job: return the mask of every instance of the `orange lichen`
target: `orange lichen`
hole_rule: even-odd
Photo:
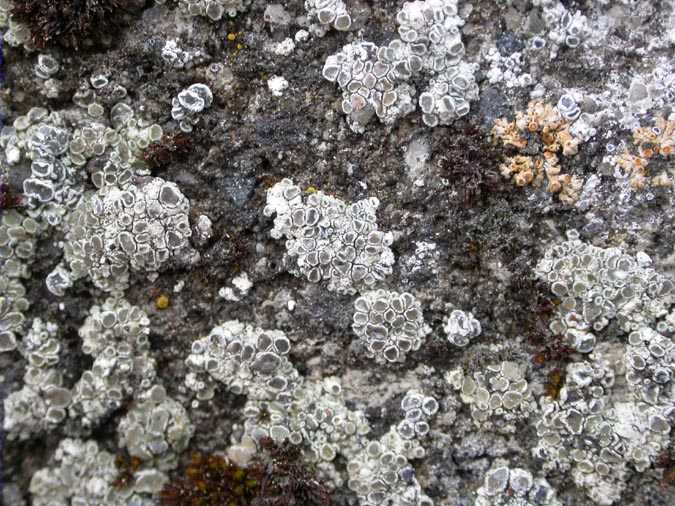
[[[662,117],[657,117],[654,121],[654,127],[640,127],[633,131],[633,145],[637,147],[637,154],[633,154],[627,147],[619,154],[610,159],[617,168],[621,169],[621,173],[627,178],[631,187],[635,190],[643,190],[648,187],[672,187],[675,174],[675,168],[669,159],[672,154],[675,143],[675,122],[669,121]],[[650,176],[649,166],[663,162],[667,164],[664,170],[653,176]]]
[[[504,145],[510,145],[523,150],[527,145],[527,140],[521,137],[519,131],[514,122],[509,122],[505,119],[501,118],[495,121],[495,125],[493,127],[493,134],[500,138]]]
[[[558,156],[560,152],[565,156],[571,156],[577,153],[580,141],[569,132],[570,123],[561,116],[552,105],[536,101],[530,103],[526,112],[517,112],[515,121],[509,122],[502,118],[496,120],[492,133],[505,146],[511,146],[521,151],[527,147],[529,137],[537,134],[542,144],[542,157],[522,155],[509,156],[499,168],[502,175],[510,178],[518,186],[527,186],[540,187],[546,179],[546,191],[557,194],[561,202],[572,205],[578,198],[584,181],[575,175],[562,174]]]

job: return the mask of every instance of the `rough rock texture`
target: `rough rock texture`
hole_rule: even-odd
[[[245,461],[258,448],[244,437],[245,408],[251,399],[223,387],[204,401],[185,383],[192,346],[225,322],[237,320],[257,331],[281,331],[291,343],[286,359],[300,391],[319,391],[322,379],[337,377],[342,389],[327,404],[338,413],[360,413],[370,427],[328,466],[316,469],[338,505],[375,504],[349,486],[349,462],[372,462],[368,447],[376,442],[402,457],[398,480],[408,485],[400,505],[539,504],[588,504],[663,505],[675,503],[673,439],[675,306],[662,281],[675,277],[674,137],[675,77],[675,3],[671,0],[455,0],[464,60],[474,65],[478,97],[467,112],[446,125],[426,126],[419,98],[430,77],[410,76],[413,111],[384,125],[376,116],[345,117],[342,89],[322,76],[326,59],[350,43],[368,41],[382,47],[399,36],[397,19],[403,0],[343,0],[351,24],[337,28],[315,11],[319,0],[217,2],[189,16],[187,1],[136,1],[114,17],[114,34],[83,29],[87,39],[32,48],[26,27],[11,18],[13,0],[0,0],[0,20],[5,39],[0,71],[0,190],[0,344],[0,400],[38,382],[48,398],[49,385],[30,371],[47,369],[26,338],[35,319],[57,325],[59,392],[73,392],[83,374],[108,358],[103,348],[94,355],[83,350],[83,328],[93,306],[122,297],[149,317],[149,352],[157,375],[125,397],[92,428],[77,417],[24,430],[31,438],[0,438],[0,504],[42,504],[68,460],[63,448],[105,454],[105,472],[95,496],[110,496],[112,455],[124,451],[117,434],[157,387],[165,390],[181,442],[170,451],[188,450],[170,461],[185,462],[191,451],[222,452]],[[286,178],[303,191],[303,200],[318,192],[344,204],[377,198],[377,228],[392,236],[393,266],[372,288],[410,294],[419,304],[429,334],[400,361],[374,361],[353,327],[355,293],[331,290],[294,273],[297,259],[288,257],[286,241],[273,238],[274,218],[264,213],[269,191]],[[129,278],[105,293],[84,273],[82,279],[62,279],[69,219],[78,199],[119,183],[123,174],[140,193],[143,181],[163,180],[178,190],[191,228],[180,233],[196,253],[151,269],[124,269]],[[593,332],[602,353],[603,377],[565,379],[590,357],[573,349],[559,322],[581,308],[593,282],[561,297],[537,267],[543,259],[566,256],[555,248],[567,240],[609,259],[613,247],[638,267],[603,266],[617,291],[627,273],[656,273],[639,282],[651,302],[638,328],[625,327],[616,307],[604,307],[607,324],[584,328],[582,319],[565,321],[564,331]],[[607,489],[600,470],[532,451],[582,439],[566,432],[563,441],[545,441],[541,428],[583,402],[586,423],[600,411],[609,428],[593,426],[593,455],[602,453],[602,438],[617,434],[635,446],[657,441],[640,455],[603,455],[619,469]],[[438,412],[427,420],[431,430],[405,446],[394,429],[406,417],[400,402],[413,390],[438,401]],[[507,417],[510,430],[496,430],[504,419],[498,364],[515,364],[527,387],[527,409]],[[208,87],[213,102],[196,106],[190,133],[171,113],[177,96],[197,83]],[[129,497],[152,504],[161,483],[150,459],[141,465]],[[23,196],[24,182],[37,176],[68,191],[68,202],[40,202]],[[448,316],[457,309],[474,316],[479,331],[457,346],[448,341]],[[62,145],[35,155],[42,124],[59,130]],[[549,185],[565,174],[582,183],[572,198],[561,199]],[[558,113],[519,125],[531,102],[547,104]],[[560,131],[572,137],[579,150],[570,156],[554,155],[564,149]],[[159,415],[142,426],[157,440],[164,422]],[[513,160],[520,173],[532,172],[525,185],[502,168]],[[643,395],[642,382],[653,379],[663,386],[654,396]],[[83,486],[58,484],[58,491],[69,501]],[[267,81],[283,76],[289,87],[274,95]],[[58,177],[35,161],[46,157],[67,177]],[[493,397],[462,391],[464,383],[478,385]],[[505,485],[510,478],[526,476],[526,485]],[[631,298],[614,293],[601,299],[621,302]],[[646,371],[632,357],[638,354],[649,362]],[[153,230],[154,243],[171,230]],[[12,404],[0,403],[3,421]],[[662,341],[667,354],[649,347]],[[445,0],[427,0],[429,6],[443,6]],[[638,303],[624,310],[642,314]],[[501,472],[504,483],[489,484]],[[30,216],[30,227],[15,225]],[[143,486],[144,472],[155,481]]]

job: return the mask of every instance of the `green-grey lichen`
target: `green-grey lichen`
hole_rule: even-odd
[[[477,491],[475,506],[561,506],[561,502],[557,499],[555,491],[544,478],[535,478],[531,472],[525,469],[512,467],[506,464],[502,465],[495,465],[486,473],[483,484]]]
[[[262,400],[275,400],[282,403],[288,402],[292,391],[300,380],[299,376],[286,356],[290,350],[290,342],[283,332],[275,330],[264,330],[236,321],[228,321],[214,328],[207,337],[192,342],[191,352],[186,361],[190,371],[185,379],[187,387],[196,392],[198,399],[209,399],[213,397],[217,383],[221,383],[231,392]]]
[[[195,341],[187,362],[191,370],[186,379],[188,387],[197,391],[199,398],[206,399],[213,397],[213,378],[233,392],[246,395],[248,399],[243,411],[244,424],[235,427],[232,446],[228,453],[234,460],[247,462],[263,438],[270,438],[278,443],[288,442],[303,447],[306,458],[316,463],[321,474],[338,486],[343,481],[333,462],[338,455],[348,459],[349,487],[356,491],[363,506],[377,505],[381,492],[388,498],[400,497],[394,504],[409,506],[432,505],[431,501],[423,494],[408,460],[423,458],[425,451],[418,441],[429,432],[429,421],[439,408],[437,400],[411,390],[401,403],[405,420],[377,441],[368,440],[370,427],[363,412],[347,408],[340,381],[336,378],[326,378],[321,381],[302,378],[285,356],[290,350],[290,343],[282,332],[258,329],[235,321],[229,321],[215,328],[207,338]],[[389,484],[386,493],[381,488],[383,478]],[[207,380],[205,371],[212,379]]]
[[[352,24],[352,20],[344,1],[342,0],[305,0],[304,5],[309,18],[312,20],[316,19],[323,27],[332,27],[340,31],[348,31]]]
[[[626,379],[637,399],[652,405],[667,405],[675,402],[675,386],[673,377],[675,373],[675,344],[672,338],[668,338],[648,327],[644,327],[629,334],[624,360],[627,368]]]
[[[87,441],[67,438],[61,441],[52,458],[52,466],[38,470],[32,477],[29,488],[33,506],[75,505],[138,506],[151,506],[156,503],[151,497],[162,489],[168,478],[164,473],[152,468],[143,468],[136,471],[131,482],[125,487],[116,487],[115,484],[119,471],[115,465],[115,455],[101,449],[94,440]]]
[[[537,276],[548,283],[553,294],[561,299],[556,315],[550,324],[551,331],[556,335],[564,336],[568,344],[577,351],[584,353],[592,351],[597,341],[596,333],[603,331],[612,320],[616,320],[620,330],[624,332],[638,331],[641,327],[656,325],[658,320],[664,317],[675,300],[675,292],[672,280],[656,272],[651,266],[651,259],[642,252],[634,257],[617,248],[602,249],[582,242],[575,231],[568,233],[568,240],[550,248],[536,267]]]
[[[505,361],[499,364],[490,364],[472,374],[466,374],[460,369],[453,370],[448,376],[448,380],[455,389],[459,390],[462,401],[470,405],[472,418],[477,427],[481,429],[507,433],[515,433],[519,422],[526,421],[537,409],[530,387],[525,377],[526,366],[512,361]]]
[[[292,400],[283,412],[283,417],[275,423],[268,423],[261,421],[263,411],[272,409],[268,402],[249,402],[244,410],[245,420],[244,424],[245,434],[257,440],[266,436],[280,443],[287,440],[294,444],[303,444],[306,448],[305,456],[312,462],[331,462],[339,454],[346,456],[354,455],[360,448],[365,435],[369,433],[370,427],[363,413],[359,411],[351,411],[345,405],[341,384],[337,378],[328,377],[321,381],[305,382],[294,391]]]
[[[348,204],[320,191],[307,195],[304,199],[301,189],[287,178],[268,189],[264,215],[269,216],[276,215],[271,235],[275,239],[285,238],[288,264],[294,262],[296,266],[288,266],[293,274],[304,277],[312,283],[327,281],[328,290],[344,293],[353,293],[360,287],[371,287],[391,273],[394,257],[390,247],[393,241],[392,234],[379,231],[376,219],[376,211],[379,206],[379,199],[371,198]]]
[[[539,440],[533,451],[534,456],[543,460],[545,470],[569,471],[576,485],[585,489],[589,497],[598,504],[611,504],[619,500],[629,475],[629,466],[642,473],[669,444],[673,407],[672,400],[667,406],[652,406],[625,396],[616,382],[615,364],[621,365],[621,354],[606,346],[600,346],[589,357],[590,361],[576,362],[567,366],[565,384],[562,388],[558,399],[543,397],[541,401],[541,409],[535,426]]]
[[[371,441],[353,458],[347,464],[348,481],[347,486],[358,495],[360,506],[378,506],[384,504],[389,504],[393,506],[433,506],[433,502],[423,491],[415,476],[415,471],[408,459],[418,459],[425,456],[425,450],[414,440],[403,439],[394,427],[378,441]]]
[[[415,101],[416,89],[408,82],[421,75],[428,79],[428,86],[419,96],[418,100],[424,123],[429,126],[447,125],[470,112],[469,102],[478,98],[478,88],[474,75],[478,66],[463,61],[464,49],[459,28],[465,23],[458,15],[457,0],[419,0],[411,2],[406,2],[396,16],[399,37],[381,46],[365,41],[358,41],[346,46],[339,52],[327,58],[323,70],[324,78],[337,83],[343,91],[342,110],[348,117],[348,123],[353,130],[361,133],[365,131],[365,126],[375,113],[384,124],[392,124],[416,109]]]
[[[38,221],[15,210],[4,210],[0,222],[0,352],[16,349],[16,337],[21,334],[23,330],[24,314],[29,305],[21,279],[29,277],[29,266],[34,258],[37,238],[42,228]]]
[[[126,447],[128,453],[133,457],[137,457],[144,461],[152,461],[154,466],[160,469],[169,469],[176,466],[178,456],[185,450],[195,430],[184,407],[178,402],[167,396],[165,389],[161,386],[155,385],[141,396],[122,419],[118,425],[119,447]]]
[[[383,290],[367,291],[355,300],[352,329],[363,343],[368,354],[380,362],[401,362],[405,360],[407,353],[419,350],[430,332],[430,328],[424,321],[420,302],[411,293],[401,293]]]
[[[252,0],[179,0],[181,10],[190,16],[204,16],[213,21],[218,21],[225,15],[233,17],[247,9]],[[161,5],[166,3],[166,0],[155,0],[156,3]]]
[[[97,287],[107,291],[119,290],[127,285],[130,271],[158,271],[171,260],[189,261],[193,254],[189,241],[191,231],[188,215],[190,207],[189,202],[176,185],[159,178],[149,178],[122,186],[108,186],[84,196],[76,208],[67,218],[67,240],[64,248],[65,260],[74,281],[87,275]]]
[[[405,439],[421,438],[427,435],[430,429],[430,420],[438,411],[439,405],[436,399],[415,390],[409,390],[401,402],[401,409],[405,413],[404,418],[397,426],[396,429],[401,437]]]
[[[143,311],[122,299],[110,298],[102,306],[93,306],[80,331],[83,352],[94,357],[94,362],[90,370],[85,371],[73,388],[73,398],[69,410],[70,417],[79,421],[85,427],[95,426],[103,417],[120,407],[125,400],[139,395],[151,387],[156,375],[156,363],[150,352],[149,339],[149,319]]]
[[[63,374],[59,366],[60,354],[62,349],[58,334],[58,326],[36,318],[20,344],[20,351],[27,363],[24,379],[24,385],[20,390],[10,393],[4,401],[4,415],[3,428],[10,439],[27,439],[46,432],[56,427],[65,420],[72,395],[69,389],[65,388],[63,382]]]

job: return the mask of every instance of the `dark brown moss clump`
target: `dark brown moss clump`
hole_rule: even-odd
[[[151,169],[156,170],[168,165],[172,162],[180,159],[184,159],[193,149],[193,144],[192,137],[185,133],[179,133],[152,144],[146,148],[142,155],[143,159]]]
[[[167,484],[161,492],[161,503],[166,506],[248,506],[256,495],[259,488],[261,476],[261,470],[257,465],[246,468],[239,467],[220,455],[205,455],[201,453],[193,453],[190,463],[184,471],[184,475]]]
[[[300,450],[292,445],[278,446],[268,439],[262,442],[263,450],[256,460],[245,468],[236,465],[221,455],[205,455],[201,453],[194,453],[188,466],[182,471],[183,475],[168,483],[160,494],[162,506],[331,506],[330,494],[303,462]]]
[[[23,203],[23,199],[21,195],[14,194],[8,184],[0,180],[0,210],[5,209],[20,207]]]
[[[665,449],[656,460],[655,465],[656,469],[663,469],[663,473],[661,481],[661,485],[664,487],[675,487],[675,450],[669,449]]]
[[[274,444],[271,439],[265,439],[261,443],[264,450],[261,464],[264,470],[258,497],[253,501],[252,506],[328,506],[332,504],[331,495],[327,488],[318,481],[313,473],[308,469],[303,460],[301,451],[298,446],[288,444],[281,446]]]
[[[559,398],[561,390],[565,383],[566,374],[565,370],[560,369],[556,368],[549,372],[547,380],[545,387],[545,395],[555,400]]]
[[[96,45],[101,36],[112,36],[121,23],[121,17],[139,4],[134,0],[14,0],[14,4],[11,14],[12,18],[28,27],[31,32],[32,43],[39,49],[50,46],[59,45],[76,50],[88,45]]]
[[[130,486],[133,482],[135,478],[135,474],[141,466],[142,462],[140,458],[130,456],[125,453],[120,453],[115,456],[115,465],[118,471],[118,475],[113,483],[113,486],[118,489],[124,489]]]

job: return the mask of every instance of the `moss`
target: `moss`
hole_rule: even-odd
[[[196,453],[191,456],[189,465],[182,470],[182,474],[166,485],[160,494],[161,504],[167,506],[331,506],[331,494],[316,478],[312,470],[307,467],[303,461],[301,451],[298,447],[289,445],[278,446],[268,439],[261,442],[262,450],[253,462],[247,467],[238,466],[221,455]]]
[[[555,400],[559,399],[560,392],[565,382],[566,375],[565,370],[559,369],[556,368],[549,372],[547,382],[545,386],[545,395]]]
[[[118,470],[118,474],[113,483],[113,487],[120,489],[128,488],[134,480],[134,476],[140,467],[142,463],[141,459],[137,457],[132,457],[125,453],[120,453],[115,456],[115,466]]]
[[[146,148],[142,155],[143,159],[151,169],[156,170],[169,165],[173,162],[179,160],[186,158],[193,149],[193,141],[190,135],[181,132],[179,133],[152,144]]]
[[[317,480],[314,472],[307,467],[303,461],[300,447],[288,444],[282,445],[276,445],[270,438],[261,440],[263,451],[262,456],[265,472],[262,479],[259,495],[256,499],[255,506],[291,506],[295,505],[312,506],[328,506],[332,504],[331,494],[325,486]]]
[[[10,187],[7,183],[0,181],[0,210],[5,209],[13,208],[22,206],[24,203],[23,199],[21,195],[15,195],[12,191]]]
[[[213,454],[207,455],[197,452],[191,456],[189,465],[183,470],[183,476],[179,477],[166,485],[160,495],[162,505],[167,506],[248,506],[258,492],[262,471],[259,466],[252,466],[248,468],[239,467],[222,456]]]
[[[11,15],[13,19],[26,25],[31,31],[32,43],[39,49],[56,45],[77,50],[88,45],[97,45],[102,35],[113,36],[116,28],[120,25],[122,16],[139,3],[132,0],[15,0]]]

